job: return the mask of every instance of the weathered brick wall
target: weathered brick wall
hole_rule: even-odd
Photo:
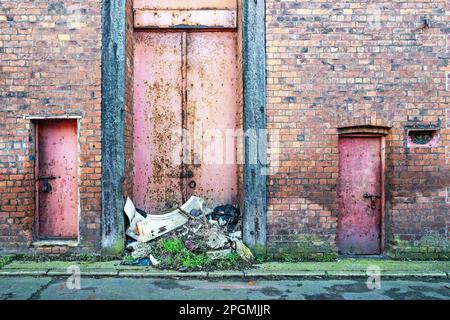
[[[80,205],[81,209],[80,232],[81,244],[78,249],[88,249],[100,244],[101,180],[101,0],[71,1],[25,1],[9,0],[0,2],[0,218],[0,249],[20,251],[26,250],[32,241],[34,220],[34,143],[30,139],[33,127],[32,122],[24,117],[32,115],[54,116],[73,115],[81,116],[79,127],[80,163]],[[47,252],[65,252],[67,247],[41,249]]]
[[[413,251],[431,238],[437,240],[422,251],[433,253],[436,247],[447,248],[449,240],[450,208],[448,190],[450,183],[449,168],[450,124],[446,115],[448,111],[449,93],[446,89],[446,72],[450,71],[448,46],[450,26],[448,20],[449,0],[399,1],[307,1],[267,0],[267,43],[268,121],[270,130],[281,134],[280,146],[272,146],[271,155],[278,155],[280,162],[273,168],[277,173],[269,178],[269,246],[274,252],[279,248],[298,253],[333,251],[337,221],[336,186],[338,171],[338,127],[357,125],[393,126],[386,139],[386,234],[389,248],[406,247]],[[412,123],[435,124],[441,120],[440,143],[435,148],[405,148],[405,126]]]

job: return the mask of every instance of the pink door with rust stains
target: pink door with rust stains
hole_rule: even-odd
[[[339,211],[337,233],[337,243],[340,254],[379,254],[381,241],[382,184],[381,137],[342,137],[339,141],[339,178],[337,190]]]
[[[37,152],[36,163],[36,171],[37,223],[37,234],[40,239],[77,239],[78,235],[78,152],[77,129],[77,120],[43,120],[36,123],[36,148]]]
[[[187,89],[186,126],[191,135],[191,149],[184,167],[185,172],[193,172],[193,177],[189,179],[184,179],[185,192],[187,197],[194,195],[203,197],[210,206],[221,204],[237,204],[237,168],[236,141],[234,137],[236,126],[237,103],[236,98],[237,93],[236,34],[232,32],[210,32],[206,33],[187,33]]]
[[[210,206],[227,203],[237,203],[237,179],[236,146],[235,141],[227,141],[226,136],[233,134],[236,128],[237,90],[236,32],[135,32],[136,46],[135,52],[134,129],[134,201],[136,206],[151,212],[179,206],[192,195],[204,197]]]

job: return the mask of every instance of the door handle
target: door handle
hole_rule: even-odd
[[[371,195],[367,193],[366,192],[363,196],[364,198],[369,199],[370,199],[371,203],[371,209],[376,209],[376,199],[380,199],[381,198],[381,194]]]

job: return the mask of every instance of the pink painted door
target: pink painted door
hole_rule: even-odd
[[[380,254],[382,184],[381,180],[382,170],[381,159],[381,139],[377,137],[346,137],[339,140],[339,178],[337,190],[339,217],[338,215],[337,244],[340,252],[344,254]]]
[[[134,119],[134,202],[136,206],[149,212],[176,207],[182,203],[182,187],[180,177],[182,170],[181,152],[182,104],[183,90],[182,71],[183,64],[182,53],[182,33],[135,32],[136,44],[135,48]]]
[[[77,129],[77,120],[44,120],[36,123],[37,137],[36,141],[37,153],[36,172],[37,222],[37,234],[40,239],[76,239],[78,236],[78,152]]]
[[[134,110],[134,200],[137,206],[151,212],[178,206],[193,195],[205,198],[211,206],[227,203],[235,203],[237,199],[237,179],[236,144],[232,141],[225,141],[227,136],[236,130],[237,92],[236,34],[232,32],[136,32]]]

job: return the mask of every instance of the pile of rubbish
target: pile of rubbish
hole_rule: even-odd
[[[130,264],[145,266],[157,266],[161,264],[157,256],[162,254],[160,250],[164,240],[171,239],[180,244],[186,252],[200,253],[209,260],[227,259],[233,255],[238,256],[246,263],[250,263],[254,260],[252,253],[242,241],[242,229],[239,209],[231,205],[224,205],[211,209],[206,207],[202,198],[192,196],[186,203],[177,208],[161,214],[148,214],[142,210],[136,208],[131,200],[127,199],[124,209],[129,221],[129,226],[126,231],[126,235],[131,238],[126,247],[130,254]]]

